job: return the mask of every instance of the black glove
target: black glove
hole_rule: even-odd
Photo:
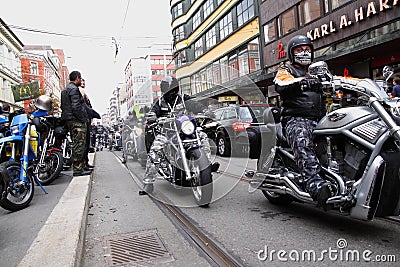
[[[310,76],[306,76],[301,82],[300,80],[300,84],[303,91],[310,91],[321,92],[322,90],[322,86],[321,82],[318,78]]]

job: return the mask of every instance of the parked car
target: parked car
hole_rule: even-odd
[[[217,155],[228,157],[234,154],[246,155],[250,158],[254,159],[259,157],[261,149],[260,125],[263,124],[263,111],[270,105],[266,104],[250,104],[248,105],[233,105],[217,109],[214,111],[215,115],[215,119],[218,123],[212,136],[213,141],[215,142]]]

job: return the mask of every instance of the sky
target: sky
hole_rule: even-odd
[[[74,70],[80,71],[86,82],[86,92],[95,110],[102,114],[106,112],[112,92],[117,87],[124,83],[124,70],[130,58],[141,57],[151,54],[169,53],[166,49],[170,49],[172,41],[170,8],[168,0],[115,0],[111,1],[85,0],[71,0],[57,3],[53,0],[21,1],[9,1],[2,1],[0,12],[0,17],[11,29],[24,45],[49,45],[55,49],[63,49],[66,57],[66,63],[70,72]],[[27,28],[56,34],[35,33],[18,29],[12,26]],[[115,45],[112,38],[118,41],[119,50],[115,58]]]

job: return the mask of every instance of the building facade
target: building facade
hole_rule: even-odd
[[[265,69],[265,85],[271,87],[272,79],[279,64],[288,60],[286,50],[288,41],[294,36],[299,34],[306,35],[312,40],[315,50],[315,60],[322,60],[327,62],[330,69],[334,74],[363,78],[368,77],[374,79],[381,79],[383,66],[388,65],[392,66],[398,75],[400,71],[400,2],[396,0],[304,0],[293,0],[281,1],[263,0],[260,5],[260,24],[262,51],[264,60],[263,65]]]
[[[22,81],[21,66],[20,55],[23,49],[23,44],[18,38],[10,29],[0,17],[0,89],[1,91],[0,96],[0,100],[11,104],[15,103],[13,95],[12,96],[11,86],[20,84]]]
[[[260,47],[259,14],[259,0],[233,0],[229,1],[217,0],[171,0],[172,28],[173,37],[174,57],[176,64],[176,75],[183,93],[196,96],[200,100],[206,99],[210,102],[225,103],[262,102],[265,100],[257,84],[260,80],[259,77],[262,71]]]
[[[166,76],[175,76],[175,63],[172,55],[167,55],[163,54],[165,55],[150,55],[150,68],[151,72],[152,92],[152,99],[153,101],[161,96],[160,84],[162,79]]]

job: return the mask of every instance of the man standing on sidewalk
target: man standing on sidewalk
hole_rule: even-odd
[[[72,71],[69,76],[70,83],[68,85],[61,93],[61,106],[62,112],[61,117],[66,123],[70,132],[72,140],[72,154],[73,176],[82,176],[91,174],[91,170],[85,170],[84,149],[85,149],[88,115],[86,109],[84,100],[78,88],[81,84],[82,79],[80,71]]]

